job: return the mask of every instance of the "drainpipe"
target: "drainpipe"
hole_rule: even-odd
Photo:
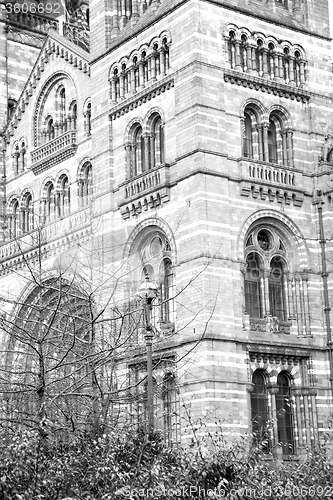
[[[317,199],[314,203],[318,205],[319,233],[319,242],[321,249],[321,273],[323,282],[324,302],[324,307],[326,327],[327,343],[329,358],[330,379],[331,393],[332,400],[331,401],[331,405],[333,402],[333,352],[331,324],[330,318],[330,314],[331,308],[329,303],[328,286],[328,275],[326,263],[326,241],[324,233],[323,217],[322,210],[324,202],[322,199],[322,192],[317,190]]]

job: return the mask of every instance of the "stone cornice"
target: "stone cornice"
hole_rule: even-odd
[[[173,87],[174,87],[174,80],[173,76],[168,76],[156,82],[150,86],[135,94],[131,97],[126,99],[122,102],[114,106],[111,110],[110,115],[110,119],[113,120],[125,114],[157,96]]]
[[[271,94],[304,103],[307,103],[310,99],[310,92],[298,87],[295,87],[274,81],[266,79],[238,71],[229,69],[224,69],[224,81],[228,83],[234,84],[266,93]]]

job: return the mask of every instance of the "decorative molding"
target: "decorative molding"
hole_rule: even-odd
[[[118,205],[123,219],[128,219],[128,218],[137,216],[143,212],[148,212],[149,210],[153,210],[164,205],[164,204],[170,200],[170,190],[168,187],[164,187],[155,191],[149,195],[140,198],[134,201],[133,203],[124,205]]]
[[[277,201],[277,203],[285,203],[286,205],[290,205],[292,201],[295,207],[301,207],[303,203],[304,199],[304,192],[294,191],[296,190],[282,189],[282,190],[276,187],[268,186],[263,183],[259,181],[255,184],[245,181],[241,181],[240,186],[240,195],[246,197],[250,197],[250,194],[254,200],[255,199],[267,200],[271,202]]]
[[[292,86],[259,77],[234,70],[228,69],[224,69],[224,81],[227,83],[236,84],[236,85],[270,94],[304,103],[310,102],[310,93],[302,88]]]
[[[146,88],[142,91],[136,94],[113,107],[110,113],[110,119],[114,120],[147,102],[159,95],[170,89],[174,86],[174,81],[173,77],[167,77],[153,84],[147,90]]]

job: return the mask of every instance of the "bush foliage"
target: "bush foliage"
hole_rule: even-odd
[[[78,500],[156,499],[167,500],[175,498],[181,500],[219,498],[231,500],[259,499],[263,500],[288,499],[308,499],[333,498],[333,464],[327,457],[327,451],[324,445],[312,450],[305,461],[276,462],[261,454],[259,449],[245,453],[246,442],[241,440],[229,446],[220,434],[194,440],[191,447],[166,446],[157,434],[149,438],[143,433],[116,433],[97,437],[88,433],[55,440],[43,439],[35,432],[23,432],[12,436],[4,435],[0,438],[0,498],[4,500],[52,500],[74,498]]]

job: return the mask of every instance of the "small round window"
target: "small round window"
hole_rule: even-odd
[[[257,238],[258,244],[262,250],[266,251],[270,249],[271,245],[271,236],[269,232],[265,230],[260,230],[257,235]]]

